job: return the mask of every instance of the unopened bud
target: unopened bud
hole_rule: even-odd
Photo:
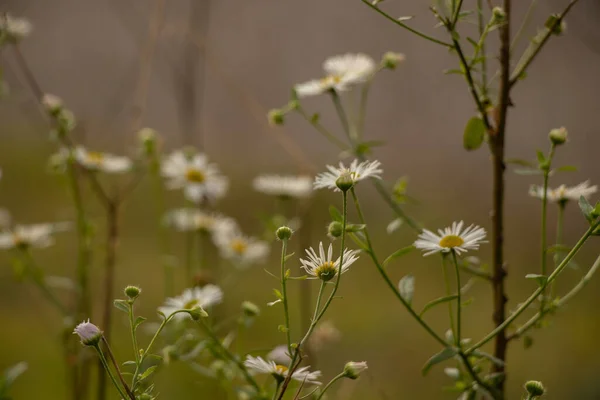
[[[334,221],[329,224],[328,229],[328,236],[332,238],[338,238],[342,236],[343,232],[343,224],[337,221]]]
[[[286,226],[282,226],[276,230],[276,237],[280,240],[286,240],[290,239],[293,233],[292,229]]]
[[[383,55],[382,60],[382,66],[385,68],[393,70],[401,63],[405,60],[405,55],[401,53],[391,52],[387,52]]]
[[[502,23],[505,21],[506,17],[506,12],[500,7],[494,7],[492,11],[492,19],[493,23],[497,24]]]
[[[42,99],[42,103],[44,107],[49,114],[53,116],[57,116],[63,108],[63,102],[59,97],[52,94],[45,94]]]
[[[141,289],[139,287],[133,286],[127,286],[124,290],[125,295],[132,300],[136,299],[140,294],[141,293]]]
[[[550,131],[549,136],[550,141],[555,145],[559,145],[564,144],[567,140],[568,136],[568,132],[566,128],[564,127],[560,127],[562,128],[553,129]]]
[[[82,344],[86,346],[94,346],[98,344],[102,337],[103,333],[98,327],[91,323],[89,321],[84,321],[75,327],[73,333],[78,335],[80,339]]]
[[[336,181],[336,185],[342,192],[346,192],[351,189],[354,185],[354,180],[351,173],[349,172],[345,172],[338,177]]]
[[[208,317],[208,313],[201,307],[197,306],[189,310],[188,311],[188,312],[191,317],[194,321],[198,321],[199,319],[204,317]]]
[[[260,315],[260,308],[255,304],[249,301],[246,301],[242,302],[242,310],[244,314],[245,315],[249,317],[255,317],[259,315]]]
[[[285,118],[285,113],[280,109],[273,109],[269,111],[267,116],[269,124],[273,126],[278,125],[283,125],[285,121],[284,116]]]
[[[367,363],[365,362],[349,362],[345,365],[344,370],[344,376],[350,379],[354,380],[358,378],[360,374],[368,368]]]
[[[537,397],[541,396],[545,393],[545,389],[542,383],[538,381],[529,381],[525,383],[525,388],[529,395],[533,397]]]
[[[158,135],[156,131],[150,128],[142,128],[138,133],[138,138],[140,142],[143,147],[145,154],[149,155],[154,153],[156,150],[156,141]]]

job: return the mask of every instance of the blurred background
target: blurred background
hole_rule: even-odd
[[[190,144],[206,152],[231,180],[231,190],[218,209],[238,219],[248,233],[262,235],[260,216],[274,211],[274,201],[252,190],[252,178],[260,173],[316,173],[339,158],[335,149],[298,117],[291,115],[283,128],[268,127],[266,111],[286,104],[292,84],[320,76],[322,60],[333,54],[362,51],[377,59],[388,50],[405,53],[407,60],[397,71],[380,73],[373,85],[367,119],[367,139],[386,141],[373,155],[383,163],[387,183],[408,175],[410,195],[419,200],[407,210],[431,229],[462,219],[490,229],[491,169],[486,148],[469,154],[462,149],[462,130],[475,111],[464,81],[457,75],[443,75],[443,70],[457,67],[454,55],[383,20],[359,1],[173,0],[162,2],[146,0],[3,0],[0,10],[31,20],[35,30],[20,48],[44,91],[60,96],[78,117],[77,139],[92,149],[128,155],[136,154],[136,130],[146,125],[162,133],[166,151]],[[576,165],[579,171],[552,177],[551,186],[600,180],[597,157],[600,140],[597,121],[600,60],[599,2],[582,0],[569,17],[567,35],[553,38],[514,92],[507,144],[507,157],[535,159],[535,149],[546,149],[549,129],[566,125],[572,140],[557,153],[557,165]],[[438,349],[394,299],[365,256],[342,283],[342,300],[334,302],[328,317],[342,333],[340,339],[317,354],[315,362],[328,378],[336,375],[348,360],[369,361],[368,375],[352,384],[343,384],[333,398],[350,399],[455,398],[439,388],[452,385],[439,365],[424,379],[420,367]],[[45,120],[9,47],[4,49],[0,59],[11,94],[0,101],[0,203],[20,223],[75,220],[64,178],[48,173],[48,158],[56,149]],[[600,321],[596,308],[600,298],[600,279],[596,279],[542,330],[534,332],[534,347],[524,350],[522,342],[513,342],[508,353],[508,398],[519,398],[525,380],[543,380],[552,399],[599,399]],[[13,389],[15,399],[65,399],[66,395],[60,345],[62,322],[31,285],[15,283],[7,253],[0,255],[0,370],[24,360],[30,368]],[[150,184],[144,181],[128,199],[122,211],[116,288],[135,283],[144,289],[139,312],[152,319],[163,300],[155,212]],[[507,172],[507,245],[509,308],[513,308],[536,287],[525,275],[538,272],[540,201],[527,196],[528,187],[540,179]],[[246,350],[268,348],[285,341],[277,326],[282,322],[281,309],[265,307],[276,283],[258,266],[240,273],[235,284],[228,287],[222,313],[236,313],[242,300],[252,300],[264,310],[257,324],[243,336]],[[437,257],[423,258],[415,251],[394,264],[389,272],[396,281],[408,273],[416,275],[416,308],[445,293]],[[212,384],[179,362],[162,370],[156,386],[164,399],[220,398]],[[393,216],[368,184],[359,188],[381,257],[413,242],[416,236],[406,227],[389,236],[384,229]],[[480,281],[468,294],[476,300],[464,311],[466,337],[480,338],[492,328],[490,288]],[[59,234],[56,246],[33,254],[49,275],[68,276],[75,270],[75,234]],[[339,205],[339,197],[327,192],[317,192],[304,228],[312,246],[325,239],[329,203]],[[442,39],[425,0],[382,3],[390,15],[417,15],[410,23]],[[550,13],[562,10],[568,1],[540,1],[516,51],[520,53]],[[569,269],[560,277],[559,290],[575,285],[597,255],[598,240],[591,240],[576,259],[581,269]],[[89,198],[97,227],[93,274],[98,283],[102,276],[103,217],[101,208]],[[573,244],[587,225],[573,204],[567,209],[566,242]],[[323,123],[339,131],[333,109],[325,97],[304,101],[305,108],[321,112]],[[115,326],[117,358],[130,358],[125,321],[118,314]],[[427,319],[441,333],[447,328],[445,306],[429,312]],[[529,2],[515,2],[515,26],[522,20]],[[268,270],[277,270],[278,245],[274,244]],[[169,193],[169,206],[181,206],[181,193]],[[477,254],[486,263],[491,252],[488,244]],[[551,207],[549,227],[555,225],[555,209]],[[99,315],[101,296],[94,296]],[[472,9],[475,1],[466,1],[465,8]],[[465,23],[465,34],[475,28]],[[289,266],[300,266],[295,258]]]

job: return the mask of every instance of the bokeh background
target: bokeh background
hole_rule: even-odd
[[[462,149],[462,130],[475,111],[465,84],[458,75],[444,75],[442,71],[457,65],[453,55],[388,23],[357,1],[169,0],[158,13],[154,0],[12,0],[3,0],[0,9],[32,20],[36,30],[20,47],[44,91],[61,96],[78,117],[77,139],[93,149],[131,155],[136,151],[135,129],[148,125],[162,133],[166,150],[192,145],[205,150],[231,180],[231,191],[218,209],[238,219],[248,233],[261,234],[260,216],[273,211],[274,201],[252,191],[252,177],[265,172],[313,174],[338,159],[337,151],[298,117],[290,117],[283,128],[269,128],[265,116],[268,109],[286,104],[292,84],[320,75],[321,62],[331,54],[362,51],[376,58],[388,50],[403,52],[408,58],[398,71],[381,73],[372,87],[367,124],[368,139],[386,141],[374,154],[383,163],[388,183],[404,175],[410,176],[409,193],[419,201],[408,210],[428,227],[439,227],[461,219],[490,228],[491,173],[487,150],[467,153]],[[557,164],[576,164],[578,172],[552,177],[552,185],[600,179],[597,157],[600,140],[597,123],[600,56],[597,1],[582,0],[568,19],[568,34],[552,40],[514,92],[507,144],[507,156],[534,159],[535,150],[547,148],[547,131],[558,126],[567,126],[572,140],[557,153]],[[454,398],[439,388],[451,383],[438,366],[425,378],[420,375],[421,365],[438,349],[393,298],[368,261],[363,259],[344,280],[340,300],[335,302],[328,317],[342,332],[342,338],[322,351],[315,361],[326,376],[334,376],[348,360],[368,360],[369,374],[354,384],[344,384],[334,398],[348,399]],[[9,48],[1,54],[3,71],[12,93],[0,102],[0,202],[19,223],[74,220],[64,179],[48,172],[47,159],[55,150],[44,119]],[[509,352],[509,399],[519,398],[524,380],[535,379],[545,382],[551,399],[600,399],[598,348],[600,285],[597,278],[541,331],[534,332],[535,347],[524,351],[521,341],[513,343]],[[15,399],[66,399],[60,348],[61,320],[31,285],[14,282],[7,254],[0,255],[0,370],[24,359],[30,368],[13,390]],[[164,298],[156,231],[156,218],[150,185],[144,181],[127,201],[122,214],[122,237],[119,244],[117,288],[136,283],[145,290],[140,302],[142,314],[151,317]],[[524,276],[538,271],[540,201],[527,196],[528,186],[538,178],[507,173],[507,239],[509,308],[513,308],[535,288]],[[396,281],[409,272],[416,276],[416,306],[444,293],[437,257],[424,259],[416,251],[394,264],[389,272]],[[157,386],[164,399],[220,398],[213,385],[177,362],[161,371]],[[384,229],[393,216],[367,184],[359,188],[382,257],[416,239],[407,227],[388,237]],[[271,289],[276,284],[259,266],[239,273],[237,283],[227,288],[224,312],[235,313],[241,300],[251,300],[262,306],[272,300]],[[465,336],[478,338],[491,329],[491,295],[485,283],[478,283],[469,293],[476,301],[465,310]],[[67,276],[75,269],[74,235],[68,233],[58,236],[56,246],[34,254],[50,275]],[[269,347],[282,342],[280,309],[264,307],[259,323],[243,337],[247,350]],[[306,227],[312,246],[325,239],[328,204],[338,204],[340,199],[332,193],[315,193]],[[415,15],[414,25],[440,37],[425,0],[382,3],[392,15]],[[576,258],[581,270],[567,270],[559,282],[563,290],[576,283],[596,255],[599,241],[593,239]],[[93,275],[98,282],[102,276],[103,210],[89,197],[98,229]],[[525,36],[532,36],[548,15],[562,9],[567,1],[540,1]],[[573,204],[567,211],[566,238],[573,244],[586,225]],[[305,107],[320,111],[325,124],[339,130],[330,104],[324,99],[309,99]],[[124,321],[116,319],[116,347],[119,359],[130,357]],[[441,333],[447,326],[445,307],[439,307],[426,317]],[[529,2],[516,2],[516,21],[521,21]],[[168,205],[177,206],[183,201],[178,193],[170,193]],[[277,269],[277,245],[267,269]],[[490,246],[483,246],[479,256],[488,261]],[[527,45],[524,37],[515,53]],[[152,31],[158,34],[152,50]],[[95,295],[98,314],[101,296]],[[556,220],[553,208],[549,226]],[[465,36],[474,27],[464,26]]]

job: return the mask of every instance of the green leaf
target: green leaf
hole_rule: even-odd
[[[409,253],[413,250],[415,249],[415,247],[411,245],[397,250],[389,256],[384,260],[383,264],[384,268],[390,262],[395,259],[405,255]]]
[[[329,211],[330,215],[333,220],[333,221],[342,222],[343,218],[341,213],[335,206],[331,205],[329,207]]]
[[[129,313],[129,303],[125,300],[116,299],[115,301],[114,299],[114,306],[118,309],[124,312]]]
[[[456,349],[452,347],[447,347],[438,353],[434,355],[427,361],[422,369],[422,374],[425,376],[433,366],[437,364],[450,359],[454,357],[457,353]]]
[[[294,253],[287,254],[284,259],[284,262],[286,262],[295,255],[295,251]]]
[[[135,321],[133,327],[134,331],[138,329],[137,328],[147,319],[144,317],[138,316]]]
[[[519,175],[543,175],[543,171],[541,171],[537,169],[515,169],[514,172],[515,173]]]
[[[536,153],[537,159],[539,164],[545,164],[546,162],[546,158],[544,154],[541,150],[537,150]]]
[[[278,299],[283,300],[283,298],[284,298],[282,294],[279,290],[275,289],[273,289],[273,291],[275,295]]]
[[[365,224],[351,224],[346,226],[346,232],[358,232],[363,230],[367,227],[366,226]]]
[[[584,196],[581,196],[579,200],[579,206],[582,212],[585,217],[590,223],[594,221],[594,219],[593,215],[594,209],[588,201]]]
[[[145,379],[155,372],[155,370],[159,367],[155,365],[154,365],[145,370],[139,377],[140,382],[141,381]]]
[[[288,328],[287,328],[283,325],[278,325],[278,330],[283,333],[284,333],[288,332]]]
[[[524,277],[527,279],[533,279],[537,281],[539,286],[544,286],[548,278],[544,275],[536,274],[528,274]]]
[[[529,161],[522,159],[515,158],[505,159],[505,163],[510,164],[519,165],[525,167],[535,168],[536,166],[532,163]]]
[[[411,306],[415,288],[415,279],[413,275],[406,275],[400,280],[398,285],[400,296]]]
[[[566,166],[562,166],[556,169],[557,172],[575,172],[579,169],[575,166],[568,165]]]
[[[458,295],[454,294],[453,295],[445,296],[434,300],[426,304],[423,309],[420,313],[419,316],[423,316],[428,310],[437,305],[457,299]]]
[[[500,367],[504,366],[504,361],[488,353],[478,350],[474,350],[472,354],[475,356],[487,359],[497,366],[501,366]]]
[[[463,138],[463,145],[465,149],[470,151],[478,149],[482,144],[484,139],[485,131],[485,127],[484,123],[482,119],[478,117],[472,117],[468,122],[465,128]]]

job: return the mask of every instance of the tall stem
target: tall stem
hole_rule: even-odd
[[[543,178],[542,206],[541,227],[541,275],[546,276],[547,274],[547,214],[548,198],[547,193],[551,164],[555,149],[555,145],[553,143],[548,158],[547,165],[544,165]],[[546,301],[546,294],[544,290],[541,297],[540,309],[543,313]]]
[[[457,288],[457,314],[456,331],[456,335],[455,339],[456,345],[460,350],[461,346],[461,307],[461,302],[462,304],[461,297],[461,289],[460,270],[459,265],[457,259],[456,252],[453,250],[451,251],[452,255],[453,262],[455,269],[455,276]]]
[[[288,241],[288,239],[282,239],[281,264],[281,286],[283,299],[283,303],[285,319],[285,327],[287,342],[288,351],[291,355],[291,338],[289,318],[288,300],[287,293],[287,287],[286,283],[287,279],[285,268],[285,263]]]
[[[445,285],[446,293],[447,297],[451,295],[451,290],[450,283],[446,267],[446,256],[444,253],[442,256],[442,269]],[[454,338],[457,338],[454,319],[454,314],[452,304],[449,300],[448,307],[450,326],[451,331]]]
[[[345,376],[346,375],[342,372],[329,381],[326,385],[321,391],[316,400],[320,400],[325,394],[328,389],[337,381]]]
[[[564,217],[566,205],[565,201],[559,201],[558,206],[557,226],[556,231],[556,237],[555,244],[560,247],[556,251],[554,258],[554,270],[556,269],[561,261],[562,255],[560,248],[563,242]],[[556,295],[556,281],[551,286],[551,296],[553,299]]]
[[[124,389],[128,396],[131,400],[136,400],[135,396],[128,386],[123,377],[120,370],[119,365],[115,358],[109,345],[109,344],[103,336],[102,338],[103,342],[110,359],[113,364],[118,377]]]
[[[99,356],[101,368],[107,373],[116,389],[117,389],[123,400],[129,397],[122,389],[109,366],[107,361],[98,344],[94,346]]]

